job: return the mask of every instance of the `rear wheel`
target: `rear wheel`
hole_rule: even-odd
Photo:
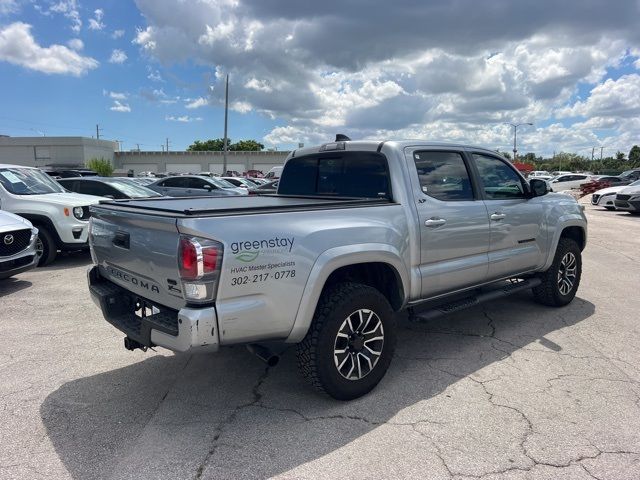
[[[386,298],[378,290],[365,285],[354,283],[340,283],[328,288],[322,295],[319,301],[312,324],[305,338],[297,347],[298,364],[301,371],[314,387],[338,400],[348,400],[360,397],[373,389],[385,375],[394,353],[396,340],[396,329],[394,313]]]
[[[36,242],[36,250],[40,257],[38,264],[39,267],[45,266],[53,262],[57,255],[57,246],[52,234],[44,227],[38,226],[39,233]]]
[[[545,305],[554,306],[563,306],[569,304],[575,296],[580,282],[582,265],[581,260],[581,249],[575,241],[569,238],[560,238],[553,262],[550,268],[538,276],[543,282],[532,290],[537,301]]]
[[[612,211],[616,210],[615,209],[615,207],[607,206],[603,207],[607,210]]]

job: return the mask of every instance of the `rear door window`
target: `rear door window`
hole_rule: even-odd
[[[469,174],[461,153],[445,151],[416,151],[413,156],[421,189],[424,194],[442,201],[456,201],[473,200],[474,197]]]

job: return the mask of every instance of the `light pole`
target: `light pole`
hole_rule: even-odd
[[[515,163],[517,160],[517,129],[519,126],[526,125],[533,126],[533,123],[528,122],[520,123],[516,124],[508,122],[505,122],[505,124],[512,126],[514,130],[513,145],[513,162]]]

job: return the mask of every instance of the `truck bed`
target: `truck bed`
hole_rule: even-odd
[[[165,217],[191,217],[195,216],[212,217],[234,215],[244,215],[285,212],[367,207],[395,203],[385,198],[375,199],[311,196],[265,195],[266,196],[206,197],[188,197],[178,198],[174,197],[122,200],[101,201],[98,207],[107,206],[111,209],[134,212],[138,214],[158,215]]]

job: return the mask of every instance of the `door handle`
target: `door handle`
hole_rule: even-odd
[[[491,213],[490,219],[496,221],[498,221],[503,219],[507,216],[504,213],[496,212],[492,214]]]
[[[441,218],[431,218],[425,221],[425,226],[428,227],[433,228],[441,226],[445,224],[446,224],[446,220]]]

